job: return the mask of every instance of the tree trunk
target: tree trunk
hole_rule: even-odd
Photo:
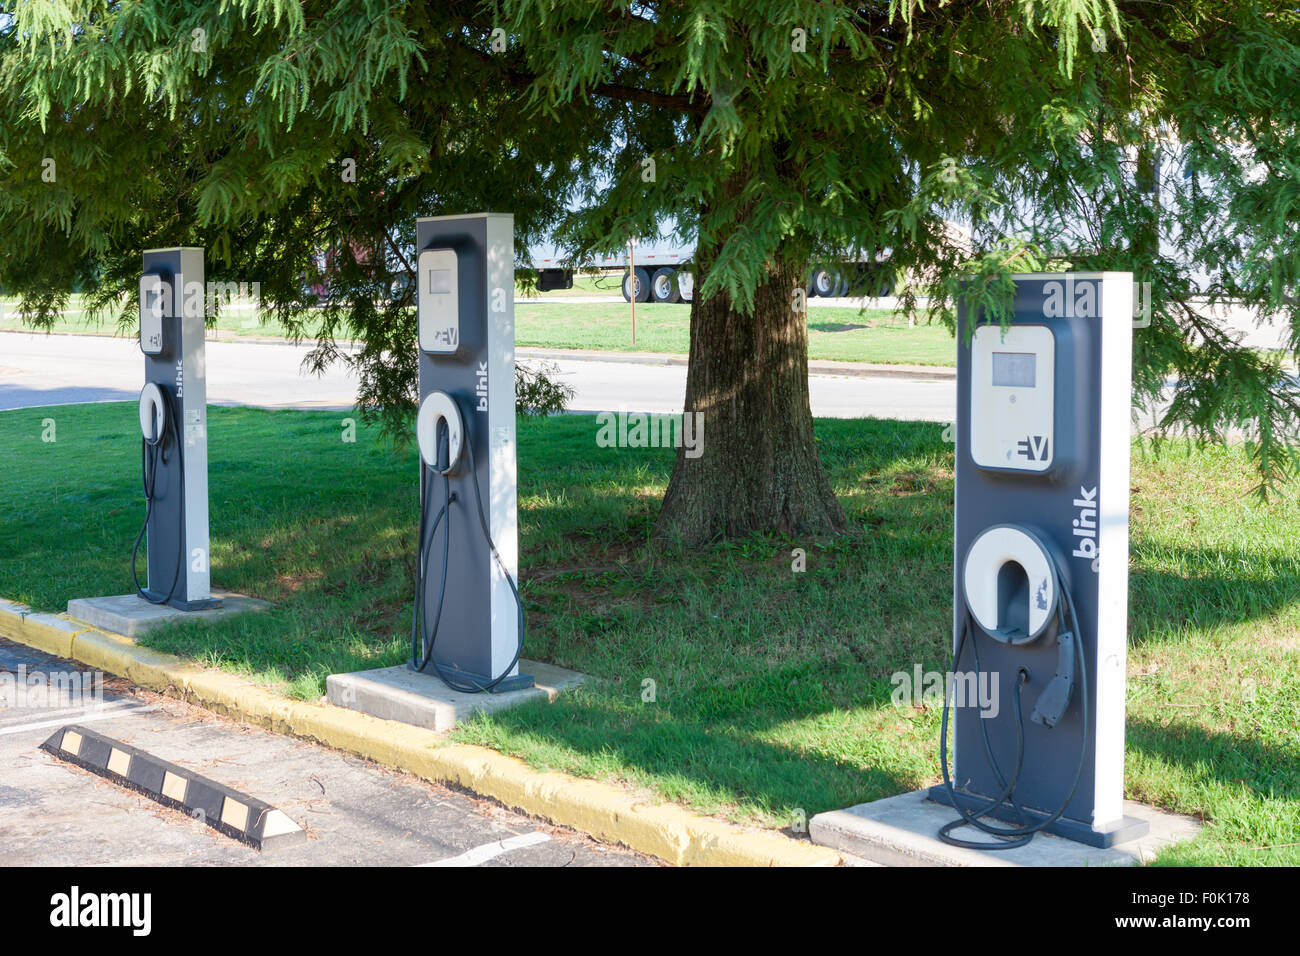
[[[696,546],[718,538],[773,531],[810,536],[846,530],[848,520],[819,460],[809,402],[806,311],[796,311],[794,291],[803,286],[803,264],[771,263],[764,283],[757,290],[752,315],[740,313],[724,290],[706,301],[697,294],[711,265],[712,254],[701,247],[696,256],[696,295],[691,305],[690,349],[685,408],[703,427],[702,455],[688,458],[685,443],[680,447],[656,528],[657,537]]]

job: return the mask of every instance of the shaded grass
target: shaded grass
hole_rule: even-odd
[[[417,508],[410,481],[415,463],[378,445],[373,434],[359,427],[355,444],[342,442],[344,414],[276,412],[211,407],[209,411],[211,557],[216,585],[275,601],[275,610],[210,626],[176,628],[149,636],[152,645],[254,676],[295,696],[318,697],[327,674],[401,660],[403,644],[397,635],[415,561],[404,522]],[[38,608],[61,610],[72,597],[131,592],[129,553],[143,516],[137,415],[131,404],[112,403],[0,412],[0,593]],[[53,420],[56,442],[41,441],[45,419]]]
[[[951,453],[938,425],[825,419],[817,424],[824,464],[861,535],[817,541],[760,535],[685,554],[646,547],[672,463],[668,451],[598,448],[590,416],[519,422],[521,585],[529,620],[527,656],[586,671],[593,684],[556,702],[477,718],[455,736],[520,756],[533,765],[623,782],[711,813],[772,826],[936,782],[937,711],[891,705],[891,673],[946,668],[951,581]],[[1300,863],[1300,799],[1300,507],[1292,496],[1262,504],[1250,497],[1250,467],[1240,449],[1174,447],[1158,461],[1135,445],[1130,629],[1128,795],[1208,821],[1199,840],[1161,855],[1170,863]],[[276,602],[273,611],[227,622],[155,633],[148,644],[247,675],[301,698],[319,697],[328,673],[399,663],[405,658],[416,516],[414,452],[387,450],[362,426],[354,444],[342,442],[342,414],[211,408],[213,580]],[[109,404],[0,413],[0,594],[58,610],[71,597],[128,591],[127,554],[142,514],[133,406]],[[55,418],[57,442],[41,442],[42,419]],[[807,550],[807,571],[792,572],[794,548]]]

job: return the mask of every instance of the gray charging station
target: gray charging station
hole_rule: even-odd
[[[517,671],[525,621],[517,587],[517,519],[514,374],[514,259],[513,216],[487,213],[419,219],[416,226],[419,402],[416,431],[420,454],[421,514],[417,589],[410,669],[435,675],[455,690],[504,692],[532,687],[534,678]]]
[[[204,251],[199,248],[176,248],[144,251],[141,283],[139,347],[144,356],[145,383],[139,405],[142,446],[142,476],[146,499],[146,520],[136,544],[137,553],[142,537],[147,544],[147,586],[137,585],[138,595],[151,603],[166,604],[185,611],[219,608],[222,601],[212,598],[210,586],[205,339],[206,289]],[[132,554],[132,572],[136,575],[136,553]]]
[[[932,787],[929,796],[991,824],[990,817],[1020,827],[1033,827],[1102,848],[1143,836],[1149,825],[1123,813],[1132,313],[1132,275],[1127,273],[1019,274],[1009,327],[959,309],[955,488],[953,673],[996,675],[997,709],[982,709],[977,699],[953,700],[955,752],[951,784]]]

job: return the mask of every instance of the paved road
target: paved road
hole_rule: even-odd
[[[141,381],[142,361],[134,339],[107,337],[0,332],[0,410],[84,402],[137,400]],[[338,365],[319,377],[301,371],[309,347],[275,343],[208,341],[206,349],[209,403],[225,405],[344,410],[354,407],[357,381]],[[528,353],[550,357],[556,350],[520,350],[526,362],[548,361],[558,367],[557,377],[575,389],[571,412],[630,411],[673,414],[681,411],[685,393],[686,367],[651,356],[560,358],[528,358]],[[812,413],[820,417],[854,418],[871,417],[918,421],[949,422],[955,419],[955,381],[894,375],[817,373],[809,376]],[[1143,411],[1134,429],[1151,427],[1153,414]]]
[[[142,382],[143,360],[134,338],[0,332],[0,409],[84,402],[137,400]],[[209,341],[206,347],[208,398],[213,404],[243,404],[277,408],[351,408],[355,399],[357,381],[338,366],[322,377],[302,373],[301,363],[309,348],[291,345]]]
[[[810,374],[810,401],[813,414],[818,417],[847,418],[874,417],[924,421],[951,421],[955,416],[955,388],[953,380],[881,376]],[[574,412],[629,411],[657,413],[681,413],[684,401],[687,369],[680,365],[564,359],[546,359],[559,367],[557,378],[576,389],[569,409]]]
[[[105,676],[102,700],[79,699],[65,677],[49,699],[37,688],[50,673],[85,673],[85,669],[0,639],[0,735],[0,845],[6,865],[266,865],[621,866],[654,865],[655,861],[507,810],[494,803],[299,740],[252,728]],[[262,854],[216,832],[199,821],[53,757],[37,748],[57,727],[77,722],[274,804],[309,832],[306,844]],[[33,686],[20,694],[15,684]]]
[[[137,400],[144,366],[134,339],[127,338],[0,332],[0,410],[80,402]],[[309,348],[283,344],[208,341],[206,349],[208,397],[211,404],[238,404],[277,408],[351,409],[356,397],[356,380],[337,365],[321,377],[303,373],[301,363]],[[929,421],[951,421],[956,413],[953,382],[891,377],[815,375],[810,376],[811,409],[816,416],[853,418],[866,416]],[[659,413],[680,413],[685,393],[686,368],[660,364],[558,359],[559,377],[576,388],[571,410],[591,412],[622,410]]]

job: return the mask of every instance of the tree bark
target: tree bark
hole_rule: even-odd
[[[796,311],[795,290],[803,287],[803,262],[774,261],[756,292],[753,314],[741,313],[724,290],[705,301],[698,293],[712,265],[714,251],[700,247],[696,256],[696,295],[691,304],[690,345],[685,410],[703,424],[702,454],[693,458],[680,446],[656,528],[656,537],[694,547],[719,538],[774,531],[807,536],[846,531],[848,522],[818,456],[809,401],[807,311]]]

